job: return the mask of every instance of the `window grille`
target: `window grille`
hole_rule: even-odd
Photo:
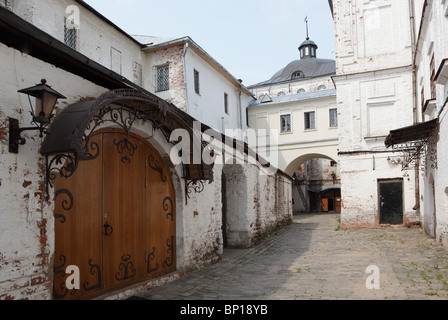
[[[305,128],[306,130],[315,129],[316,127],[315,118],[315,112],[309,112],[305,113]]]
[[[194,70],[194,82],[195,92],[198,94],[200,94],[200,90],[199,77],[199,72],[196,70]]]
[[[333,127],[338,127],[338,116],[337,109],[330,109],[330,127],[335,128]]]
[[[169,90],[169,67],[170,66],[167,65],[163,66],[157,67],[157,91],[164,91]]]
[[[291,122],[291,115],[287,114],[289,115],[281,115],[281,133],[291,132],[292,131]]]
[[[77,41],[77,30],[74,28],[68,28],[66,22],[64,25],[64,43],[68,46],[74,49],[76,49]]]

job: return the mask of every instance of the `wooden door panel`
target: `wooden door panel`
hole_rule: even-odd
[[[54,298],[59,299],[69,299],[91,297],[116,286],[127,285],[174,271],[176,267],[176,251],[175,247],[176,231],[175,195],[174,188],[169,172],[158,152],[143,139],[113,129],[102,131],[93,136],[91,141],[98,144],[99,156],[93,160],[80,162],[76,171],[69,179],[57,179],[55,203],[55,227]],[[80,267],[81,279],[81,290],[68,291],[65,287],[65,270],[70,264]]]
[[[58,177],[55,183],[55,247],[54,270],[54,286],[53,295],[55,299],[71,299],[90,294],[102,288],[101,268],[102,264],[101,231],[101,218],[99,214],[101,207],[101,157],[87,162],[81,161],[72,177],[66,178]],[[69,291],[65,286],[65,281],[68,276],[65,272],[66,268],[71,265],[76,265],[80,271],[81,289]],[[94,136],[91,141],[101,145],[100,136]]]
[[[140,265],[144,263],[145,257],[141,239],[144,239],[145,191],[145,144],[132,137],[128,137],[124,134],[112,133],[106,133],[103,139],[104,143],[103,152],[103,221],[111,226],[111,234],[107,235],[104,230],[103,235],[105,287],[109,287],[138,279],[142,277]]]
[[[170,178],[169,172],[162,159],[156,150],[148,147],[146,176],[148,182],[146,192],[146,240],[145,240],[147,256],[147,274],[152,277],[170,272],[175,270],[175,233],[176,217],[175,208],[174,187]]]

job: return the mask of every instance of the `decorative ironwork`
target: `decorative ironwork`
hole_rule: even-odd
[[[68,211],[72,209],[74,205],[74,198],[72,194],[69,190],[65,189],[61,189],[57,191],[56,190],[54,199],[58,198],[59,196],[63,194],[68,196],[69,200],[70,201],[64,200],[62,202],[62,206],[63,210]],[[65,223],[66,222],[66,218],[64,214],[54,214],[55,219],[62,219],[61,223]]]
[[[186,204],[188,204],[188,199],[190,199],[190,194],[194,192],[195,193],[197,194],[202,193],[205,188],[204,181],[200,180],[187,180],[185,181],[186,185],[185,186]]]
[[[129,140],[127,136],[125,138],[119,141],[115,138],[113,142],[116,147],[119,154],[128,154],[121,158],[121,161],[126,164],[130,164],[131,160],[127,155],[131,156],[130,157],[134,156],[135,152],[137,149],[137,145],[132,144]]]
[[[127,254],[123,255],[121,259],[122,261],[119,266],[119,272],[117,272],[115,276],[116,280],[121,281],[133,278],[136,274],[136,270],[133,265],[133,263],[131,260],[131,255]]]
[[[434,136],[430,136],[426,139],[423,139],[419,141],[413,141],[394,146],[394,149],[399,150],[402,154],[403,161],[402,162],[402,170],[408,170],[418,165],[423,176],[426,176],[427,170],[431,168],[432,169],[438,169],[437,156],[437,147]]]
[[[174,215],[173,210],[174,212],[174,206],[173,201],[170,197],[166,197],[163,201],[163,208],[166,213],[167,211],[166,218],[169,219],[171,215],[171,221],[174,221]]]
[[[174,236],[172,236],[171,239],[167,239],[166,242],[168,249],[167,248],[167,253],[171,255],[165,259],[162,264],[163,267],[169,267],[173,264],[174,260]]]
[[[166,182],[167,179],[165,175],[163,175],[163,168],[159,166],[158,160],[151,154],[148,158],[148,163],[151,169],[152,169],[160,174],[162,182]]]
[[[92,160],[98,157],[100,151],[97,143],[91,141],[94,132],[101,128],[110,126],[121,127],[128,137],[132,128],[137,120],[151,122],[154,130],[160,130],[170,145],[177,142],[170,139],[172,131],[181,128],[185,129],[192,134],[192,142],[199,141],[202,148],[206,148],[209,144],[202,140],[202,131],[193,130],[194,120],[173,105],[154,95],[132,89],[117,89],[109,92],[92,101],[82,102],[84,113],[80,115],[81,120],[75,124],[71,123],[72,119],[71,113],[76,112],[79,116],[79,110],[68,107],[66,113],[62,112],[52,125],[55,130],[63,128],[67,125],[71,125],[73,129],[66,139],[49,139],[48,143],[44,142],[42,154],[47,157],[46,169],[47,195],[49,194],[49,189],[53,187],[52,181],[56,178],[57,174],[64,178],[68,178],[76,171],[79,161]],[[211,166],[201,163],[197,168],[204,173],[198,176],[203,180],[212,180],[213,178],[209,171]],[[127,140],[121,143],[117,142],[117,149],[122,152],[127,151],[131,153],[136,150]],[[167,181],[154,157],[149,157],[150,167],[161,173],[162,181]],[[122,158],[122,162],[130,162],[130,156],[126,155]],[[191,180],[198,179],[187,174],[184,179]]]
[[[83,287],[85,291],[90,291],[92,290],[101,288],[101,279],[102,281],[101,274],[101,269],[99,265],[95,264],[93,264],[93,260],[91,258],[89,261],[90,268],[91,266],[90,273],[91,275],[95,275],[95,273],[97,273],[98,279],[96,284],[91,286],[89,286],[88,281],[84,282]]]
[[[156,271],[159,269],[159,265],[160,264],[156,263],[155,268],[151,268],[151,260],[155,260],[155,247],[153,247],[152,252],[148,253],[146,257],[147,269],[147,273],[151,273]]]
[[[54,276],[53,287],[53,296],[57,299],[63,299],[68,295],[69,291],[65,284],[65,281],[61,281],[60,286],[59,288],[56,288],[56,277],[59,276],[62,278],[65,278],[66,272],[66,267],[65,269],[66,261],[66,256],[64,255],[59,255],[59,261],[63,262],[59,265],[55,265],[53,269]],[[69,290],[72,295],[75,294],[76,289]],[[62,293],[57,291],[60,289]]]
[[[76,155],[70,154],[60,154],[52,158],[50,162],[46,156],[46,184],[47,196],[49,196],[48,193],[50,187],[53,187],[52,181],[56,179],[57,175],[64,178],[68,178],[72,176],[76,170],[78,166],[78,160]]]

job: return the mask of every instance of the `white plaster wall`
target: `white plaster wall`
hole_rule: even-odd
[[[242,91],[240,95],[240,88],[232,83],[221,74],[197,54],[191,47],[187,52],[185,65],[188,96],[188,113],[195,118],[215,129],[224,133],[228,130],[239,129],[245,130],[247,127],[246,114],[245,109],[251,98],[248,94]],[[196,94],[194,86],[194,70],[199,72],[200,93]],[[228,113],[225,112],[224,101],[224,96],[225,92],[228,96]],[[233,137],[242,140],[241,134]]]
[[[415,185],[415,174],[413,170],[407,171],[402,171],[400,165],[390,163],[387,158],[393,158],[400,157],[401,153],[381,153],[377,154],[365,153],[360,153],[355,156],[351,155],[340,155],[340,166],[342,202],[341,228],[373,227],[379,225],[379,208],[378,181],[390,179],[403,179],[403,204],[404,224],[415,222],[420,220],[419,212],[413,209],[416,204]]]
[[[320,156],[337,161],[337,155],[339,131],[337,127],[335,128],[330,127],[329,110],[337,108],[336,99],[335,95],[328,97],[283,103],[268,103],[255,107],[248,108],[249,124],[250,128],[256,131],[257,137],[256,146],[254,146],[261,156],[270,161],[281,170],[292,176],[301,164],[315,156],[320,157]],[[305,130],[304,123],[304,112],[316,111],[316,129],[310,130]],[[285,114],[291,114],[292,127],[292,131],[287,133],[281,133],[281,124],[280,117]],[[275,155],[270,152],[277,152]],[[266,145],[271,147],[266,149]]]
[[[336,0],[334,4],[334,12],[336,43],[336,64],[337,74],[348,74],[407,66],[412,64],[411,31],[409,3],[405,0],[395,1],[386,0],[372,1],[358,1]]]
[[[100,19],[91,12],[75,1],[67,0],[58,1],[16,0],[13,8],[13,12],[60,41],[64,43],[64,25],[66,16],[72,16],[72,11],[65,12],[69,6],[76,6],[79,10],[79,22],[77,50],[90,59],[114,71],[133,82],[137,82],[134,72],[134,62],[143,65],[143,53],[141,52],[139,44],[117,30],[109,24]],[[112,69],[112,48],[119,52],[119,62],[115,63]]]
[[[259,241],[268,233],[292,221],[292,187],[291,180],[281,173],[270,175],[266,175],[261,172],[258,166],[254,165],[226,165],[224,171],[226,182],[227,222],[227,239],[229,247],[239,247],[246,248],[250,247]]]
[[[107,90],[92,83],[0,44],[0,54],[2,58],[0,69],[3,78],[0,96],[0,195],[1,221],[0,228],[0,299],[16,298],[14,299],[47,299],[51,297],[50,285],[52,270],[52,256],[54,248],[54,225],[52,201],[45,201],[44,176],[43,171],[45,163],[44,158],[40,156],[39,150],[42,140],[35,131],[22,133],[27,141],[25,145],[19,147],[19,154],[11,154],[8,150],[8,140],[9,136],[8,117],[17,118],[21,126],[30,126],[31,117],[29,104],[27,96],[17,92],[17,90],[36,85],[43,78],[47,78],[48,84],[69,98],[58,103],[59,109],[85,98],[98,96]]]
[[[442,111],[442,107],[445,103],[448,93],[448,85],[442,80],[436,87],[436,108],[430,113],[426,114],[425,121],[433,119],[441,112],[439,118],[440,130],[437,139],[437,168],[432,168],[433,162],[428,162],[426,175],[420,175],[420,191],[422,218],[423,227],[427,234],[434,237],[448,248],[448,220],[447,216],[448,208],[448,175],[445,169],[447,165],[446,160],[448,153],[445,141],[448,137],[448,131],[446,121],[446,110]],[[416,73],[417,101],[430,99],[430,79],[431,75],[430,64],[433,54],[435,59],[435,66],[436,72],[444,59],[448,57],[448,50],[446,30],[448,30],[448,22],[446,17],[448,6],[447,1],[429,1],[424,8],[424,0],[418,0],[415,7],[416,27],[417,32],[421,29],[420,36],[418,42],[416,65]],[[419,120],[423,120],[421,108],[417,108]],[[425,97],[421,96],[422,88],[425,88]],[[438,227],[434,235],[434,223]],[[435,195],[433,191],[432,182],[435,186]],[[436,221],[434,221],[434,210],[436,214]],[[421,15],[425,12],[424,17]]]

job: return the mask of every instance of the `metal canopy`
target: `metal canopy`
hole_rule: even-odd
[[[416,142],[428,139],[434,131],[438,126],[438,118],[430,121],[406,127],[391,131],[385,141],[386,147],[390,147],[396,145],[415,141]]]
[[[427,165],[430,161],[432,170],[437,168],[437,159],[436,136],[438,132],[439,125],[438,118],[433,120],[391,131],[385,141],[386,148],[392,147],[394,149],[403,153],[402,170],[410,169],[412,163],[419,166],[424,175],[425,173],[426,175]]]
[[[95,100],[81,101],[66,108],[55,118],[41,147],[41,154],[47,157],[47,188],[58,172],[62,177],[69,177],[75,172],[79,161],[95,159],[98,155],[99,151],[95,143],[91,142],[90,138],[94,131],[102,127],[118,126],[129,134],[136,120],[150,121],[154,128],[161,130],[169,143],[176,143],[170,141],[170,135],[174,129],[183,129],[188,132],[191,140],[190,146],[201,145],[201,151],[208,147],[202,139],[201,134],[193,131],[193,118],[176,107],[152,94],[132,89],[118,89],[107,92]],[[189,163],[184,165],[184,179],[188,181],[213,181],[212,171],[213,165],[203,163],[193,164],[193,152],[190,152],[191,158]]]

